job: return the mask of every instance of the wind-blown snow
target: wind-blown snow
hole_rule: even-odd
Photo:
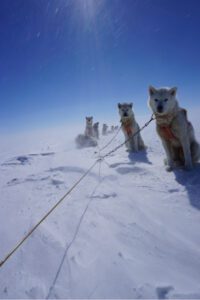
[[[160,298],[200,298],[200,165],[190,172],[179,170],[169,173],[165,171],[163,164],[164,152],[155,131],[155,125],[151,124],[142,134],[148,148],[147,153],[140,153],[129,155],[124,146],[101,164],[101,169],[98,164],[70,195],[48,218],[10,259],[0,269],[0,298]],[[2,144],[0,156],[0,186],[1,190],[0,207],[0,260],[4,257],[13,247],[59,199],[88,168],[98,156],[98,148],[76,149],[74,142],[77,131],[69,137],[67,129],[44,135],[38,134],[21,137],[12,142]],[[104,153],[113,148],[124,140],[121,132]],[[112,136],[100,137],[100,147],[104,145]],[[200,141],[200,132],[196,133]]]

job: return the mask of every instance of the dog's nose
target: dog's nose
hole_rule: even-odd
[[[124,117],[128,117],[128,115],[125,111],[124,113]]]
[[[161,113],[163,112],[163,106],[162,105],[158,105],[157,110],[160,114]]]

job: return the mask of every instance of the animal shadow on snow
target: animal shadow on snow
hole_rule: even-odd
[[[118,173],[123,174],[138,172],[142,170],[140,167],[134,165],[137,163],[143,163],[152,164],[149,160],[147,156],[147,155],[146,151],[143,151],[135,153],[132,152],[128,154],[128,157],[129,161],[127,162],[123,162],[115,163],[110,165],[111,168],[118,168],[116,169]],[[122,166],[125,165],[124,167]]]
[[[175,170],[174,172],[176,179],[177,182],[183,186],[184,186],[188,194],[188,197],[191,205],[197,209],[199,209],[200,211],[200,163],[198,163],[192,171],[188,172],[181,170]]]
[[[138,153],[140,152],[134,152],[136,153],[130,152],[128,155],[129,162],[123,162],[115,163],[110,165],[111,168],[115,168],[121,165],[134,165],[134,164],[139,162],[143,163],[152,164],[149,160],[147,156],[147,155],[146,151],[141,151],[143,152]]]
[[[142,150],[144,151],[136,152],[137,153],[130,152],[128,156],[129,160],[132,162],[138,162],[143,163],[152,164],[149,160],[147,156],[147,152],[146,150]]]

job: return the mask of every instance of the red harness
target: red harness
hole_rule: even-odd
[[[167,125],[163,126],[159,126],[160,130],[162,135],[165,139],[170,141],[171,140],[178,140],[176,136],[174,135],[170,126],[166,126]]]
[[[162,136],[165,140],[172,141],[178,141],[178,138],[174,135],[170,126],[169,125],[167,126],[159,126],[160,132]],[[180,146],[176,148],[178,150],[176,150],[180,160],[182,160],[184,163],[184,155],[182,146]]]
[[[172,141],[179,141],[179,140],[174,134],[172,130],[171,126],[166,124],[166,125],[157,124],[157,125],[159,128],[160,134],[165,140]],[[181,159],[184,163],[184,155],[183,148],[180,144],[180,146],[176,145],[179,147],[176,147],[177,154],[179,155],[179,159]],[[190,122],[188,121],[187,116],[187,111],[184,109],[180,109],[184,114],[189,128],[190,127],[192,126]],[[168,116],[167,116],[165,118],[168,122]],[[162,119],[164,119],[163,117]]]
[[[177,141],[178,139],[173,133],[170,125],[158,125],[162,135],[165,139],[170,141],[175,140]],[[184,109],[181,110],[184,112],[187,122],[189,128],[191,125],[191,124],[187,119],[187,111]]]
[[[134,133],[134,132],[133,128],[129,125],[130,126],[124,126],[124,128],[128,136],[132,136]]]
[[[129,137],[133,136],[134,132],[134,130],[132,126],[132,121],[125,121],[127,122],[123,122],[122,125],[124,129],[125,133],[126,132],[128,136]]]

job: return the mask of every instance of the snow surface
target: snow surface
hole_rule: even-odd
[[[170,173],[166,172],[163,164],[164,152],[155,131],[155,125],[151,124],[142,134],[148,148],[147,153],[140,153],[129,155],[124,146],[91,171],[91,172],[70,195],[48,218],[23,245],[0,269],[0,298],[160,298],[200,298],[200,164],[191,173],[180,170]],[[14,246],[59,199],[89,167],[98,155],[98,148],[76,149],[74,139],[78,131],[69,134],[70,129],[57,130],[2,140],[0,156],[0,186],[1,190],[0,207],[0,261]],[[125,140],[121,132],[103,154]],[[99,147],[105,145],[112,135],[100,138]],[[200,132],[196,133],[200,141]]]

